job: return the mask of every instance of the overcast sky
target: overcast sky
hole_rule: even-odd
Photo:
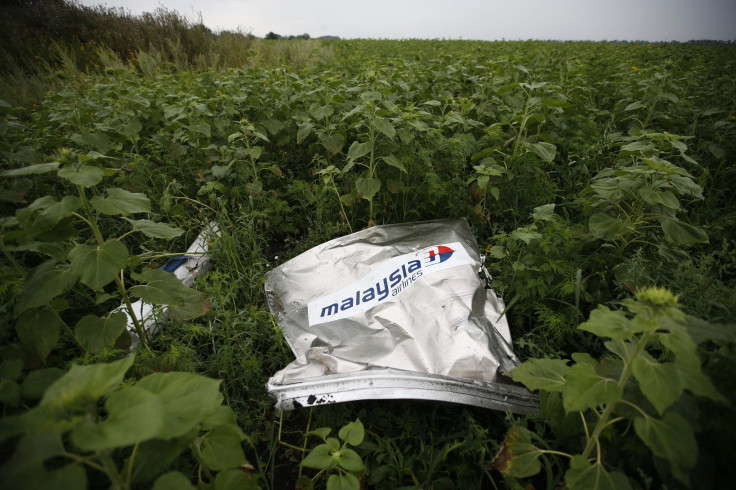
[[[214,30],[241,30],[262,37],[270,31],[283,35],[295,35],[306,33],[313,37],[335,35],[344,38],[432,38],[496,40],[505,39],[610,40],[688,41],[694,39],[736,40],[736,0],[357,0],[80,0],[83,5],[103,5],[127,8],[133,15],[151,11],[160,6],[175,10],[193,20],[197,20],[200,13],[204,24]]]

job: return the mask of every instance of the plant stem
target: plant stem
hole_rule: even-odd
[[[82,350],[85,350],[79,342],[73,332],[69,326],[61,317],[58,313],[51,305],[47,304],[48,309],[55,315],[57,319],[61,324],[64,329],[77,346]]]
[[[608,424],[609,420],[617,401],[606,406],[605,410],[598,420],[582,454],[587,460],[592,451],[598,443],[599,436]],[[633,372],[633,361],[644,348],[652,332],[647,330],[642,336],[637,344],[636,350],[630,358],[626,360],[624,369],[618,382],[619,386],[623,389]]]
[[[133,449],[129,458],[127,471],[126,472],[126,482],[129,486],[131,480],[133,465],[135,459],[136,453],[140,443],[136,443]]]
[[[92,461],[88,458],[85,458],[76,454],[64,451],[58,455],[65,457],[86,465],[99,471],[105,473],[106,469],[102,466]]]
[[[115,277],[115,282],[120,293],[124,301],[130,317],[134,323],[134,327],[140,339],[141,343],[146,349],[150,349],[147,340],[145,332],[138,319],[133,308],[123,282],[122,278],[123,270],[120,270],[120,277]],[[87,215],[87,222],[100,246],[104,245],[105,241],[94,218],[94,213],[88,201],[83,187],[77,184],[77,189],[84,208]]]
[[[530,98],[527,92],[527,99],[525,103],[524,109],[524,113],[522,117],[522,121],[520,125],[516,140],[515,140],[512,152],[512,156],[516,157],[523,133],[524,133],[526,124],[528,119],[529,103]],[[526,93],[526,90],[523,91]]]
[[[375,134],[371,120],[369,138],[372,144],[371,147],[370,157],[369,172],[369,178],[372,179],[374,174],[375,169],[374,165],[375,165],[374,155],[375,151]],[[373,196],[369,201],[369,226],[372,224],[374,216],[373,205]]]
[[[313,413],[313,407],[310,407],[309,415],[304,440],[302,451],[304,453],[306,453],[306,449],[308,441],[309,433],[311,426],[312,417]],[[298,473],[298,477],[301,477],[302,473],[302,466],[300,463]]]
[[[108,452],[102,452],[98,454],[103,465],[105,472],[112,482],[111,489],[117,490],[118,489],[128,489],[129,487],[118,471],[112,458]]]
[[[147,349],[150,350],[148,343],[148,338],[145,330],[136,315],[133,307],[124,285],[122,277],[115,277],[115,282],[122,297],[127,310],[134,324],[134,327],[142,345]],[[120,275],[122,276],[122,270]]]
[[[341,200],[340,197],[339,190],[338,192],[334,179],[335,178],[331,179],[333,186],[333,188],[337,196],[339,205],[348,225],[351,234],[352,233],[353,233],[352,227],[346,213]]]

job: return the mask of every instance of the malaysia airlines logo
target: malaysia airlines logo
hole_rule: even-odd
[[[450,259],[455,251],[451,247],[440,245],[429,249],[427,258],[425,260],[428,266],[437,265],[446,261]]]
[[[430,247],[414,252],[394,257],[374,267],[369,274],[346,287],[308,303],[309,326],[350,317],[368,310],[398,296],[424,276],[450,268],[465,265],[477,266],[477,259],[472,259],[459,241]]]

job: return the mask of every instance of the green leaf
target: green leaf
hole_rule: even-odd
[[[618,340],[623,340],[632,337],[633,333],[631,326],[631,321],[628,319],[623,311],[617,310],[613,311],[600,304],[598,308],[592,311],[589,319],[577,328],[594,334],[600,337],[607,337]]]
[[[52,368],[38,369],[31,371],[23,381],[21,388],[21,395],[24,399],[31,400],[40,400],[49,386],[50,386],[63,375],[65,371],[55,367]]]
[[[127,315],[121,312],[117,312],[103,318],[93,315],[86,315],[75,325],[75,335],[80,344],[86,351],[94,353],[99,353],[105,348],[113,344],[118,337],[123,333],[127,324]]]
[[[370,101],[377,101],[382,99],[383,97],[382,93],[377,91],[366,91],[362,93],[361,92],[360,97],[361,99],[367,102]]]
[[[183,234],[184,230],[172,227],[165,223],[159,223],[144,219],[138,220],[133,220],[128,218],[124,218],[133,226],[133,230],[142,232],[145,235],[154,238],[170,239],[175,238]]]
[[[211,127],[208,123],[204,122],[199,122],[190,125],[188,127],[192,132],[204,135],[208,138],[211,137]]]
[[[623,222],[619,219],[603,213],[594,213],[589,219],[589,227],[592,234],[596,237],[605,240],[613,240],[623,230]]]
[[[0,379],[16,380],[21,376],[23,367],[23,361],[20,359],[6,359],[0,363]]]
[[[634,419],[634,428],[637,435],[654,454],[669,461],[673,475],[685,484],[689,483],[688,470],[694,467],[697,460],[698,450],[693,430],[689,423],[681,416],[673,412],[667,412],[662,419],[658,419],[648,416]]]
[[[336,132],[329,135],[323,133],[318,136],[320,140],[330,154],[335,154],[341,151],[346,139],[344,133]]]
[[[83,366],[77,365],[72,365],[71,369],[48,388],[38,406],[58,414],[71,413],[76,410],[89,410],[99,398],[120,384],[125,374],[134,362],[134,356],[127,356],[122,359],[108,363],[92,364]]]
[[[64,219],[72,215],[81,205],[79,198],[72,196],[64,196],[61,201],[56,201],[52,196],[45,196],[36,200],[28,206],[17,210],[16,217],[21,227],[32,236],[37,236],[42,233],[50,230]]]
[[[699,396],[705,397],[716,402],[728,403],[728,400],[718,391],[713,383],[702,371],[699,365],[693,364],[682,364],[676,361],[673,364],[678,373],[680,379],[684,388]]]
[[[87,489],[86,475],[83,467],[72,464],[48,472],[45,466],[45,461],[62,454],[64,450],[59,433],[48,431],[27,435],[20,440],[13,455],[0,470],[0,480],[3,484],[3,488],[12,489],[35,489],[68,490]]]
[[[47,261],[38,266],[24,282],[23,288],[17,298],[15,309],[16,316],[29,309],[45,305],[47,303],[57,296],[67,291],[73,286],[77,279],[71,268],[65,264],[58,264],[54,261]]]
[[[178,372],[151,374],[138,381],[135,386],[157,395],[163,403],[164,413],[164,425],[161,432],[169,438],[182,436],[197,426],[221,405],[223,398],[219,389],[220,381],[191,373]]]
[[[137,136],[143,128],[142,123],[136,119],[132,119],[119,129],[119,132],[127,137],[134,142],[138,140]]]
[[[308,432],[307,435],[316,435],[319,437],[323,440],[325,440],[328,435],[330,434],[332,429],[328,427],[319,427],[321,428],[314,429]]]
[[[173,319],[182,321],[200,317],[211,310],[211,304],[201,293],[193,289],[189,289],[187,294],[181,297],[177,303],[168,304],[169,310],[169,314]]]
[[[69,138],[78,143],[99,151],[105,153],[113,147],[113,143],[107,135],[103,133],[90,133],[86,132],[81,134],[74,134]]]
[[[117,240],[109,240],[102,245],[76,245],[68,254],[71,264],[71,271],[78,276],[82,282],[94,290],[98,290],[115,279],[126,265],[128,257],[128,251],[124,244]]]
[[[186,296],[190,291],[173,273],[165,271],[161,269],[145,269],[140,273],[132,273],[131,277],[135,280],[146,284],[133,286],[129,291],[132,296],[140,298],[147,303],[164,305],[177,303],[181,298]]]
[[[205,418],[201,422],[201,428],[204,430],[210,430],[223,425],[237,425],[237,417],[234,411],[229,406],[221,405],[212,412],[208,413]]]
[[[59,339],[61,331],[61,323],[57,315],[53,312],[47,309],[27,311],[21,315],[16,324],[16,331],[22,343],[36,352],[42,362],[45,362],[47,356],[56,345]]]
[[[314,486],[312,479],[306,475],[302,475],[297,478],[295,485],[295,490],[313,490]]]
[[[393,140],[396,133],[396,131],[392,124],[386,119],[381,117],[375,117],[372,121],[373,126],[380,132],[384,134],[389,138]]]
[[[639,188],[639,193],[644,201],[650,204],[655,205],[659,204],[671,209],[676,210],[680,208],[680,205],[678,200],[672,191],[666,190],[668,191],[658,192],[646,187]]]
[[[388,155],[390,156],[383,157],[384,162],[389,165],[398,169],[404,173],[408,173],[404,165],[398,158],[393,155]]]
[[[55,170],[60,166],[60,162],[50,162],[48,163],[35,164],[15,169],[3,171],[1,175],[4,177],[12,177],[43,174]]]
[[[627,341],[617,340],[612,340],[604,342],[604,346],[611,352],[615,354],[623,360],[627,362],[631,359],[631,357],[636,351],[636,345],[631,342]]]
[[[662,344],[662,345],[675,354],[677,363],[684,366],[693,366],[699,370],[700,366],[700,359],[697,352],[697,345],[692,339],[683,325],[676,321],[665,321],[660,324],[663,329],[668,329],[669,333],[658,332],[656,337]],[[653,322],[659,326],[660,322]]]
[[[135,281],[145,282],[145,284],[135,286],[130,289],[130,294],[148,303],[165,305],[169,305],[169,314],[176,319],[184,320],[198,317],[209,311],[210,305],[199,292],[188,288],[172,273],[159,269],[145,269],[141,274],[134,273],[130,275]]]
[[[107,198],[96,196],[91,199],[90,203],[94,209],[104,214],[111,215],[121,215],[126,216],[133,213],[150,213],[151,209],[150,201],[143,193],[134,193],[118,188],[107,188]]]
[[[348,151],[348,160],[356,160],[368,154],[373,148],[373,144],[369,141],[362,143],[357,142],[359,141],[354,141],[351,145]]]
[[[204,438],[201,449],[203,460],[210,470],[219,471],[228,468],[233,468],[241,466],[247,462],[241,445],[243,438],[241,431],[234,425],[224,425],[214,429]]]
[[[509,373],[513,380],[522,383],[530,390],[563,391],[565,385],[565,376],[568,370],[567,361],[559,359],[531,359],[521,364],[515,368]]]
[[[149,439],[139,444],[134,461],[131,482],[139,485],[143,483],[148,483],[172,465],[182,452],[189,447],[192,442],[196,439],[199,433],[199,428],[196,428],[180,437],[168,440],[160,439]]]
[[[610,473],[606,471],[600,461],[591,464],[588,460],[581,455],[575,455],[570,461],[570,467],[565,474],[565,481],[569,490],[629,490],[632,488],[627,478],[623,473],[617,472]]]
[[[684,322],[686,328],[689,335],[696,344],[708,340],[720,340],[728,342],[736,343],[736,324],[723,324],[711,323],[692,316],[686,316]]]
[[[32,473],[39,470],[43,471],[43,465],[44,461],[60,454],[64,452],[60,434],[53,431],[45,431],[37,433],[25,435],[18,443],[12,456],[0,470],[0,481],[7,485],[8,481],[12,481],[16,478],[23,478],[23,476],[32,476]],[[16,486],[16,488],[28,488],[21,486]]]
[[[104,176],[104,171],[100,168],[92,166],[82,166],[76,169],[72,166],[68,165],[58,169],[57,175],[62,178],[68,180],[72,183],[86,188],[91,187],[101,182]]]
[[[670,243],[688,246],[698,243],[709,243],[709,239],[707,233],[701,228],[684,223],[675,218],[664,217],[660,219],[660,224],[664,233],[666,240]]]
[[[19,385],[14,381],[10,379],[0,379],[0,403],[13,407],[17,407],[20,401],[21,390]]]
[[[506,475],[518,478],[525,478],[537,474],[541,468],[541,464],[538,458],[545,452],[531,443],[532,432],[520,426],[513,426],[507,433],[504,439],[503,445],[490,464],[489,467]]]
[[[334,474],[330,475],[327,481],[327,490],[360,490],[360,483],[357,477],[349,472],[345,474]]]
[[[361,444],[364,438],[364,426],[358,417],[354,422],[350,422],[340,429],[338,436],[349,445],[356,446]]]
[[[196,490],[188,478],[182,473],[178,471],[170,471],[157,478],[151,490]]]
[[[321,105],[315,103],[309,107],[309,111],[312,117],[318,121],[330,116],[335,112],[332,106],[328,105],[321,106]]]
[[[39,219],[40,223],[37,222],[37,226],[42,224],[45,228],[49,229],[56,225],[63,219],[73,215],[74,212],[81,206],[81,202],[79,198],[75,196],[64,196],[59,203],[55,202],[42,211],[39,215]]]
[[[490,252],[490,256],[496,259],[502,259],[506,257],[506,248],[500,245],[495,245],[491,247]]]
[[[381,187],[381,181],[376,178],[357,178],[355,184],[356,190],[363,198],[367,200],[371,200],[377,193]]]
[[[660,414],[680,397],[684,388],[682,380],[676,367],[671,363],[660,363],[644,354],[641,354],[633,359],[632,364],[633,373],[638,382],[642,392],[657,410]]]
[[[511,233],[511,237],[517,240],[522,241],[527,244],[534,240],[541,239],[542,235],[537,232],[528,230],[521,228],[515,230]]]
[[[533,209],[532,218],[536,221],[551,221],[555,219],[555,203],[540,206]]]
[[[270,143],[270,141],[266,135],[262,132],[257,131],[253,131],[253,136],[254,136],[259,139],[268,143]]]
[[[337,438],[329,437],[325,439],[325,443],[330,451],[334,453],[338,451],[340,448],[340,442]]]
[[[525,142],[524,145],[526,148],[534,153],[542,160],[546,162],[553,162],[556,152],[556,145],[547,142],[529,143]]]
[[[85,424],[77,427],[71,432],[71,440],[76,446],[85,451],[98,451],[133,445],[155,437],[169,437],[163,430],[165,413],[162,402],[155,394],[133,385],[111,394],[106,401],[106,408],[109,416],[102,422]]]
[[[219,472],[215,478],[215,483],[214,490],[260,490],[257,480],[245,473],[240,469],[226,469]]]
[[[297,132],[297,144],[301,144],[304,139],[308,137],[311,132],[313,128],[313,124],[308,122],[300,125]]]
[[[337,464],[342,468],[348,471],[358,472],[363,470],[364,466],[362,460],[358,454],[353,450],[349,448],[345,448],[340,451],[340,455],[337,460]]]
[[[326,444],[320,444],[311,450],[308,455],[304,458],[300,464],[303,466],[316,469],[325,469],[330,468],[334,465],[335,461],[329,448]]]
[[[629,152],[633,153],[638,152],[647,152],[654,149],[654,146],[650,142],[644,141],[634,141],[636,142],[629,143],[625,145],[621,146],[620,151],[625,152]]]
[[[571,366],[566,376],[566,385],[563,391],[563,406],[567,412],[581,411],[603,405],[609,405],[621,399],[623,394],[621,386],[613,379],[602,377],[597,374],[593,365],[586,363],[581,363]]]
[[[258,160],[260,157],[263,151],[263,147],[259,146],[253,146],[244,150],[243,151],[244,154],[251,157],[254,160]]]
[[[593,365],[595,367],[599,362],[588,353],[572,353],[571,356],[572,360],[577,363],[585,363]]]

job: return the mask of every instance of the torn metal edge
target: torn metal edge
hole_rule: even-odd
[[[288,384],[277,384],[269,380],[266,387],[270,395],[275,398],[277,411],[358,400],[401,399],[443,401],[523,414],[539,413],[539,396],[520,386],[502,383],[492,383],[468,380],[436,375],[430,375],[387,369],[323,376]]]

